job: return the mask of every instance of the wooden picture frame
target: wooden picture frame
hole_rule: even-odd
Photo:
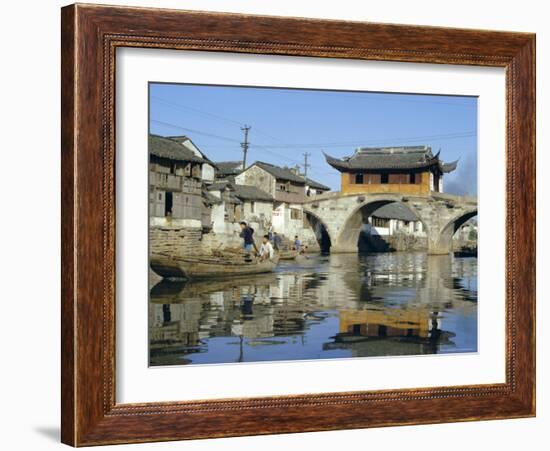
[[[535,416],[535,38],[534,34],[429,27],[210,13],[76,4],[62,8],[62,382],[62,442],[75,446],[234,436],[525,417]],[[115,397],[115,132],[115,51],[119,46],[245,53],[502,67],[506,68],[506,212],[506,382],[501,384],[390,390],[274,397],[131,404],[117,404]]]

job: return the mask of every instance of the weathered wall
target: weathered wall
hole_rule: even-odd
[[[273,208],[273,202],[254,201],[254,211],[252,211],[252,201],[246,201],[243,206],[243,214],[244,220],[248,222],[253,221],[263,223],[267,225],[271,223],[272,212]]]
[[[202,229],[185,227],[178,225],[167,225],[165,226],[153,226],[149,228],[149,251],[151,256],[157,253],[166,253],[184,255],[193,255],[202,253],[201,239],[202,237]]]
[[[213,231],[216,233],[222,233],[226,231],[226,227],[227,223],[225,221],[225,203],[219,203],[221,204],[216,204],[212,206],[212,212],[211,216],[213,224]]]
[[[301,204],[289,204],[281,203],[273,212],[273,231],[285,237],[290,241],[294,241],[294,236],[298,235],[303,244],[313,249],[317,249],[318,247],[317,239],[314,231],[304,218],[303,208]],[[291,209],[296,209],[300,211],[300,217],[292,220]]]
[[[212,182],[215,178],[215,171],[213,167],[209,164],[203,164],[202,167],[202,172],[201,176],[203,181],[210,182]]]
[[[241,185],[245,185],[254,186],[261,189],[269,194],[274,197],[275,195],[275,178],[270,174],[268,172],[257,166],[252,166],[237,176],[235,178],[236,183]]]

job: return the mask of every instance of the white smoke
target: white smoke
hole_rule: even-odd
[[[474,196],[477,196],[477,154],[468,153],[465,157],[460,159],[458,163],[457,169],[444,177],[444,191],[451,194]]]

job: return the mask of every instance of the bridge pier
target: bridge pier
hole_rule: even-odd
[[[333,245],[332,245],[330,249],[330,253],[357,253],[358,249],[357,244],[345,243],[337,243]]]
[[[444,245],[440,243],[432,243],[428,240],[428,248],[427,253],[430,255],[446,255],[450,253],[452,249],[451,245]]]

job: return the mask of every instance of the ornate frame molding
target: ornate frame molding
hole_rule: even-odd
[[[339,429],[534,416],[535,405],[535,36],[531,34],[257,16],[85,5],[78,4],[62,8],[62,412],[62,441],[73,446]],[[286,55],[506,67],[507,125],[506,246],[506,384],[338,393],[323,393],[310,395],[138,404],[117,404],[115,397],[115,120],[115,68],[117,47],[134,47]]]

